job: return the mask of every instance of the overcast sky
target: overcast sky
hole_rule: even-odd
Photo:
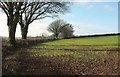
[[[62,19],[67,22],[73,24],[75,33],[73,34],[78,35],[84,35],[93,34],[110,33],[117,33],[118,31],[118,3],[117,1],[119,0],[106,0],[106,2],[103,2],[103,0],[96,0],[97,1],[99,2],[96,2],[92,0],[92,3],[91,0],[83,0],[83,1],[87,1],[85,2],[74,2],[74,3],[70,8],[70,12],[65,14],[66,15],[59,15],[59,18]],[[48,25],[52,22],[58,18],[54,19],[50,18],[45,18],[45,19],[37,21],[34,21],[31,25],[30,23],[28,34],[28,36],[41,36],[43,34],[49,35],[52,34],[47,31],[47,29]],[[6,15],[4,13],[0,13],[0,36],[8,36],[8,29],[6,21],[7,19],[6,20]],[[16,37],[21,37],[20,27],[19,24],[17,26]],[[81,1],[82,1],[82,0],[79,0]]]

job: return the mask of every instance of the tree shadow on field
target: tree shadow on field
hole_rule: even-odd
[[[16,46],[14,47],[9,44],[8,40],[4,40],[3,38],[2,43],[2,52],[3,58],[8,57],[6,56],[12,55],[17,52],[21,49],[25,49],[24,48],[26,49],[38,44],[45,42],[52,41],[54,41],[54,39],[28,39],[24,40],[20,39],[16,40]]]
[[[64,73],[59,69],[59,65],[54,63],[53,60],[55,59],[48,57],[42,57],[34,58],[29,56],[27,52],[21,52],[18,58],[17,59],[17,64],[18,68],[16,70],[18,75],[63,75]]]
[[[48,74],[48,75],[51,74],[61,74],[62,72],[57,69],[56,68],[56,67],[53,66],[52,68],[48,66],[52,66],[50,65],[49,64],[49,60],[48,62],[47,58],[43,58],[43,57],[36,58],[30,57],[29,53],[25,51],[28,51],[30,47],[44,42],[54,41],[54,39],[42,39],[40,40],[17,40],[16,47],[12,47],[8,45],[8,42],[4,41],[3,42],[2,48],[3,46],[2,53],[3,51],[2,56],[3,54],[2,58],[2,62],[3,60],[2,65],[3,75],[27,75],[32,74],[30,75]],[[46,68],[46,64],[48,65]],[[57,70],[51,70],[54,69],[55,69]]]

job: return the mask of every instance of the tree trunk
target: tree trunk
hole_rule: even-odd
[[[21,31],[22,39],[27,39],[28,27],[26,25],[25,27],[21,27]]]
[[[18,18],[19,14],[14,14],[16,15],[10,15],[8,18],[7,22],[9,34],[9,41],[12,46],[15,46],[16,45],[15,36],[17,24],[19,19],[18,20],[19,16]]]
[[[14,28],[10,26],[8,26],[9,34],[9,41],[12,46],[15,46],[16,44],[15,38],[15,34],[16,30],[14,26]]]
[[[55,39],[58,39],[58,35],[60,34],[56,33],[55,35]]]

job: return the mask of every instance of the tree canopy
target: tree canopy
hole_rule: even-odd
[[[56,20],[51,23],[49,24],[51,25],[49,25],[47,30],[50,32],[52,32],[55,38],[58,39],[59,35],[61,35],[61,37],[65,38],[72,37],[73,36],[73,32],[74,32],[72,24],[67,23],[63,20],[59,19],[60,20]]]

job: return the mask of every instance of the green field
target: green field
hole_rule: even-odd
[[[57,41],[44,43],[41,44],[50,45],[118,45],[118,36],[100,36],[98,37],[93,37],[79,38],[65,39]]]
[[[39,43],[36,45],[32,46],[28,48],[22,48],[16,52],[14,54],[4,58],[5,59],[4,63],[5,63],[4,67],[6,67],[7,65],[11,65],[10,66],[9,68],[5,69],[6,68],[3,68],[5,71],[5,74],[13,73],[14,74],[41,74],[50,75],[63,74],[72,75],[70,74],[85,75],[118,75],[118,49],[119,51],[118,44],[118,35],[114,36],[103,36],[95,37],[77,38],[66,39],[51,41],[47,42]],[[8,71],[6,72],[7,69],[10,71]],[[8,59],[6,62],[6,58]],[[10,58],[10,62],[9,60]]]
[[[102,36],[100,37],[94,37],[80,38],[66,39],[55,41],[48,42],[37,44],[39,45],[35,46],[32,47],[35,52],[31,52],[32,54],[32,56],[50,56],[65,55],[69,54],[67,55],[72,55],[78,57],[82,55],[79,55],[85,53],[84,51],[98,51],[96,52],[98,55],[99,51],[105,51],[106,53],[106,49],[107,50],[118,48],[118,36]],[[91,54],[90,55],[94,52],[91,53],[92,52],[88,52],[86,52]],[[103,53],[101,52],[100,52],[101,54]],[[35,51],[34,49],[35,47]],[[36,50],[37,49],[39,50]],[[95,55],[95,52],[94,53]]]

